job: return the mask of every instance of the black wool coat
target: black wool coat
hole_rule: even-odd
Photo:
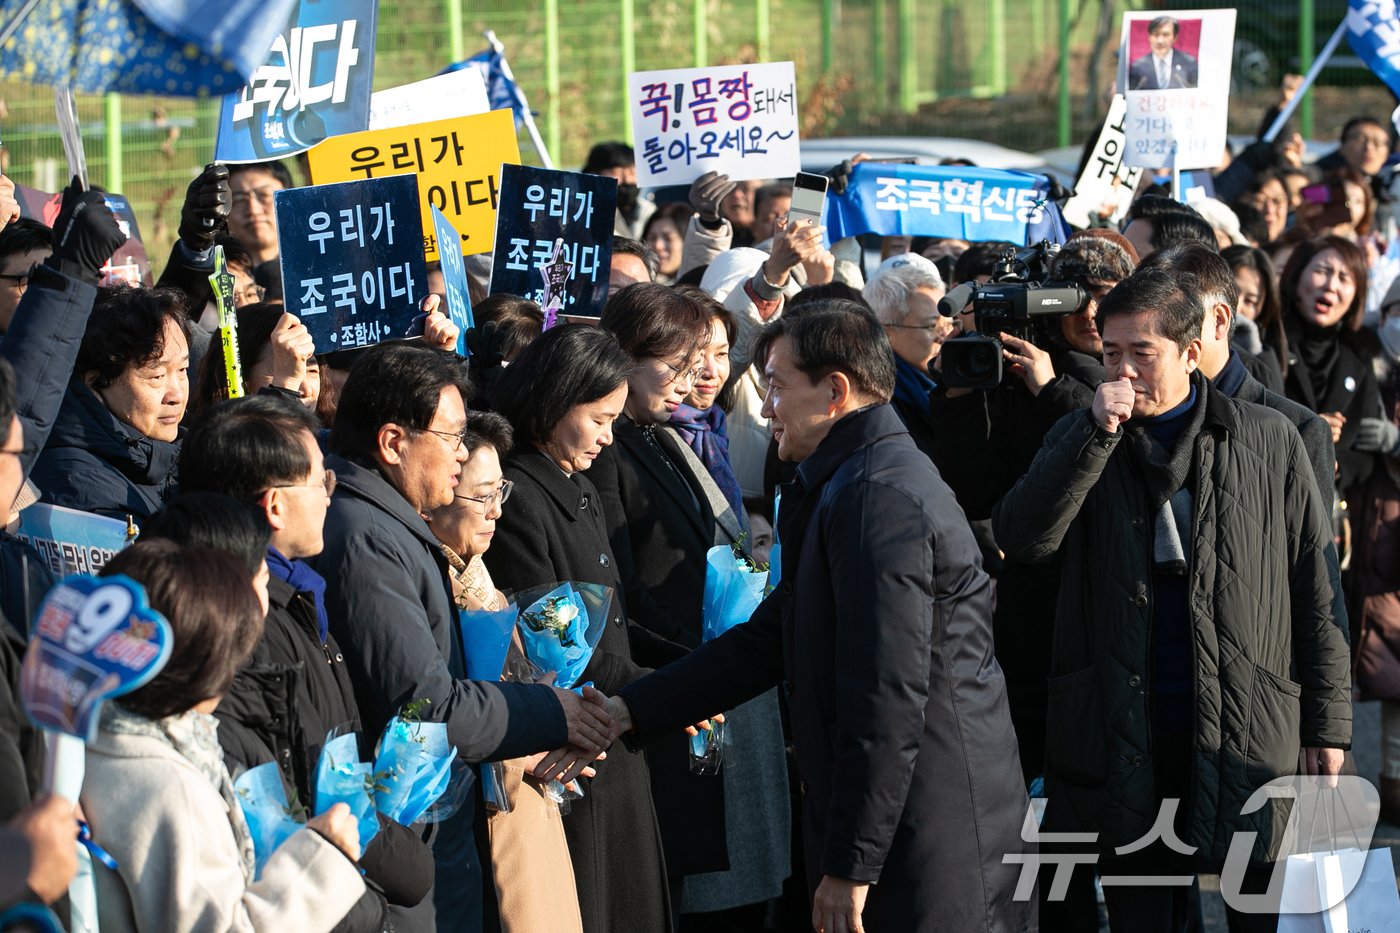
[[[1289,368],[1285,381],[1285,395],[1316,413],[1339,411],[1347,418],[1335,450],[1339,471],[1337,486],[1345,496],[1369,477],[1377,462],[1376,454],[1354,450],[1353,445],[1361,419],[1382,417],[1379,391],[1371,364],[1351,345],[1344,341],[1340,345],[1338,358],[1324,392],[1319,395],[1313,389],[1307,367],[1297,352],[1298,338],[1290,332]]]
[[[610,696],[645,672],[633,659],[632,634],[646,653],[664,654],[663,641],[628,620],[625,586],[609,542],[600,493],[583,473],[569,476],[537,450],[519,448],[507,459],[503,475],[516,485],[498,523],[494,542],[484,556],[494,582],[507,593],[554,582],[599,583],[615,590],[610,618],[582,678]],[[665,867],[646,757],[617,743],[609,751],[607,759],[596,764],[597,778],[581,779],[587,796],[573,802],[563,824],[571,853],[585,933],[671,930],[671,911]]]
[[[810,888],[824,875],[871,883],[863,923],[873,933],[1031,929],[1034,905],[1013,900],[1018,868],[1001,857],[1024,850],[1019,831],[1027,807],[1001,672],[992,654],[990,580],[980,567],[977,547],[954,497],[888,404],[853,412],[838,422],[783,490],[778,536],[783,540],[781,582],[750,620],[622,691],[640,738],[746,700],[781,682],[788,698],[795,754],[803,789],[804,840]]]

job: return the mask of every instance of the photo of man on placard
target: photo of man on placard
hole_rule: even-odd
[[[1147,25],[1148,53],[1132,61],[1129,71],[1128,90],[1156,90],[1197,88],[1198,83],[1198,61],[1196,57],[1175,46],[1181,31],[1181,24],[1176,18],[1164,15],[1153,18]]]

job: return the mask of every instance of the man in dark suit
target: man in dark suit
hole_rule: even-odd
[[[803,789],[804,842],[814,930],[1018,931],[1033,927],[1034,904],[1014,898],[1027,804],[1002,674],[992,654],[990,578],[981,570],[977,547],[956,499],[888,404],[896,385],[893,353],[881,325],[861,307],[834,299],[768,325],[753,351],[771,386],[762,413],[770,418],[781,459],[798,463],[795,480],[784,486],[778,527],[783,546],[779,584],[749,620],[671,664],[624,687],[611,702],[617,728],[643,740],[742,702],[781,682],[788,701],[795,754]]]
[[[1179,32],[1179,23],[1175,18],[1168,16],[1158,16],[1151,21],[1148,29],[1151,52],[1131,62],[1128,86],[1128,90],[1160,90],[1198,87],[1198,62],[1195,57],[1173,48]]]

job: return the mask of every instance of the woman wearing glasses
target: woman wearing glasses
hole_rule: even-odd
[[[546,797],[540,784],[530,773],[544,755],[504,761],[504,789],[511,803],[511,811],[492,814],[487,825],[493,878],[503,933],[528,933],[546,928],[557,933],[582,933],[572,864],[558,807]],[[492,544],[496,526],[515,484],[503,477],[500,457],[511,449],[511,429],[505,419],[495,413],[472,412],[467,422],[469,458],[463,466],[453,503],[432,512],[430,525],[449,563],[454,600],[460,610],[501,610],[507,608],[506,598],[495,585],[481,557]],[[516,635],[511,654],[522,651]],[[549,871],[537,870],[547,863]]]
[[[609,332],[589,325],[561,325],[543,333],[501,375],[493,393],[494,408],[512,424],[515,444],[502,472],[514,485],[508,509],[501,514],[486,562],[494,582],[508,592],[563,580],[602,584],[615,590],[611,616],[582,678],[610,696],[645,672],[633,659],[633,644],[650,655],[658,652],[655,636],[629,621],[627,595],[612,548],[599,491],[586,475],[613,441],[614,424],[623,414],[634,364]],[[585,933],[643,930],[666,933],[672,929],[663,857],[646,755],[615,742],[593,779],[583,779],[586,797],[574,801],[564,820]],[[534,870],[550,872],[548,862],[533,860]]]

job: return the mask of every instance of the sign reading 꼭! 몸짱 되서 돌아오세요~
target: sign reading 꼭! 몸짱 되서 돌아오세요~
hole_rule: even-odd
[[[470,355],[466,345],[466,331],[474,325],[464,260],[460,250],[450,248],[449,244],[460,241],[460,236],[442,212],[434,206],[431,210],[436,239],[444,247],[439,250],[445,294],[446,313],[459,329],[457,351],[463,358]]]
[[[508,109],[486,113],[342,136],[328,140],[309,151],[308,160],[313,180],[318,184],[413,173],[419,177],[421,227],[430,237],[422,244],[428,261],[439,258],[430,209],[433,205],[442,210],[462,237],[461,250],[468,255],[491,251],[495,230],[501,165],[519,163],[519,147],[513,115]]]
[[[1220,164],[1226,144],[1232,50],[1236,13],[1235,9],[1124,13],[1117,84],[1126,97],[1125,160],[1128,165],[1147,168],[1213,168]]]
[[[554,325],[560,315],[599,317],[607,297],[616,202],[617,180],[604,176],[510,165],[502,166],[501,198],[492,268],[490,292],[512,294],[532,299],[544,309],[546,330]]]
[[[716,171],[738,180],[790,177],[800,170],[797,97],[793,62],[634,72],[627,77],[636,147],[637,184],[642,187],[687,184],[707,172]]]
[[[132,540],[127,523],[117,519],[43,503],[36,503],[21,511],[17,537],[32,546],[44,559],[50,570],[57,576],[79,573],[97,574],[111,558]]]
[[[1124,163],[1126,102],[1122,94],[1114,97],[1095,143],[1094,148],[1075,186],[1075,195],[1064,204],[1063,213],[1068,223],[1081,228],[1090,226],[1091,221],[1106,212],[1106,219],[1116,223],[1126,216],[1142,172],[1141,168],[1128,166]]]
[[[305,151],[327,137],[364,130],[368,125],[376,36],[377,0],[300,0],[284,30],[275,39],[267,57],[244,88],[223,98],[215,154],[216,161],[237,163],[279,159]]]
[[[427,272],[422,250],[422,224],[417,209],[418,189],[415,175],[399,176],[283,190],[275,193],[285,307],[309,329],[318,353],[355,348],[415,335],[415,324],[421,313],[418,305],[427,293]]]
[[[868,233],[890,236],[938,236],[974,241],[1003,240],[1024,245],[1044,239],[1062,243],[1070,234],[1058,207],[1050,197],[1047,177],[1018,171],[958,166],[931,166],[870,162],[862,162],[853,167],[845,194],[827,193],[826,225],[831,241]]]

